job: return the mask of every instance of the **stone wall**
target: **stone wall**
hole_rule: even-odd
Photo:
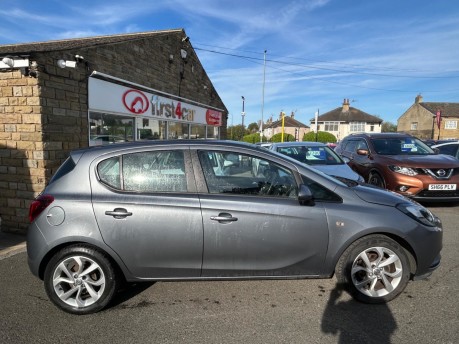
[[[40,102],[38,80],[22,75],[20,70],[0,73],[0,213],[2,230],[7,228],[13,231],[24,231],[27,227],[28,208],[31,200],[42,190],[45,184],[45,160],[47,156],[42,143],[41,111]]]
[[[422,106],[418,104],[414,104],[398,119],[397,128],[397,132],[403,132],[408,133],[417,137],[421,139],[429,139],[432,137],[433,121],[432,114]],[[413,123],[417,123],[417,128],[414,130],[410,129]]]
[[[31,53],[29,60],[38,66],[33,77],[22,75],[20,71],[0,72],[0,205],[1,231],[18,232],[25,232],[28,226],[27,216],[30,203],[43,189],[55,171],[66,158],[71,150],[88,146],[88,78],[93,70],[167,93],[179,96],[222,109],[225,107],[189,43],[183,43],[181,33],[150,38],[132,39],[126,42],[107,45],[100,44],[90,47],[67,50]],[[58,59],[73,60],[76,55],[84,56],[84,61],[78,64],[77,68],[58,68],[57,63]],[[185,63],[180,56],[181,48],[186,48],[188,55]],[[226,113],[224,113],[223,124],[226,129]],[[221,138],[227,137],[224,130]]]

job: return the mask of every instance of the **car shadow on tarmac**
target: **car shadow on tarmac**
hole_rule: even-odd
[[[115,308],[127,308],[132,306],[122,305],[127,301],[141,293],[156,283],[157,282],[126,283],[126,281],[117,293],[112,301],[107,307],[106,310],[109,310]],[[139,307],[142,305],[136,305]]]
[[[339,337],[338,343],[374,343],[387,344],[391,343],[391,336],[397,328],[397,324],[387,304],[364,304],[344,296],[344,300],[340,300],[345,292],[345,286],[341,284],[337,283],[331,294],[322,318],[322,331]]]

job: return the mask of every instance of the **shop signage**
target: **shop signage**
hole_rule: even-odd
[[[153,118],[191,123],[204,124],[214,126],[222,126],[222,112],[217,110],[195,105],[191,103],[167,97],[150,92],[147,92],[94,78],[89,78],[89,105],[90,111],[97,111],[123,115],[131,115],[140,116],[144,118]]]

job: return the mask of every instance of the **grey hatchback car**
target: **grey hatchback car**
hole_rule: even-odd
[[[31,221],[27,237],[28,264],[33,274],[44,280],[44,287],[52,302],[66,312],[77,314],[93,313],[107,307],[122,283],[146,281],[311,278],[337,278],[357,300],[369,303],[387,302],[401,293],[410,279],[426,277],[439,266],[442,243],[442,228],[440,220],[424,207],[399,195],[374,187],[351,182],[343,183],[293,159],[253,145],[226,141],[177,140],[115,144],[74,151],[57,171],[41,194],[31,203],[29,216]],[[253,174],[252,164],[263,166],[262,173]]]

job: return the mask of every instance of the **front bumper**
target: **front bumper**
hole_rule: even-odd
[[[429,267],[425,273],[421,274],[416,274],[414,277],[413,275],[413,280],[422,280],[427,278],[440,266],[441,260],[441,255],[439,254],[435,259],[431,266]]]

